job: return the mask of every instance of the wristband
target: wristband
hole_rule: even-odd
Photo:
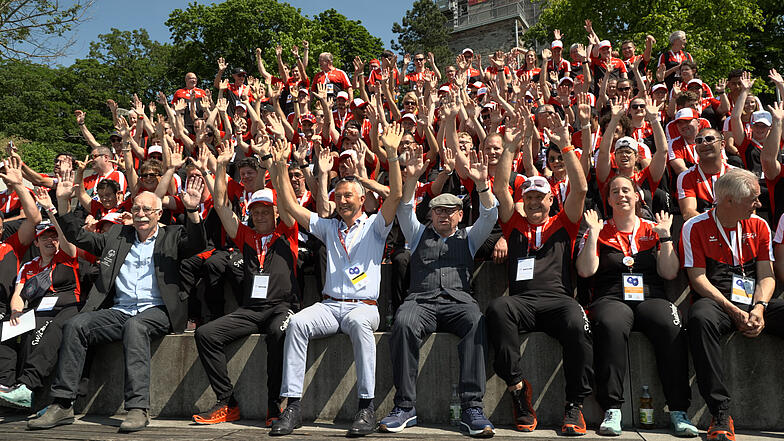
[[[397,162],[399,159],[398,155],[393,157],[388,157],[387,160],[389,162]]]
[[[47,209],[47,211],[53,215],[57,214],[57,210],[53,205],[52,207]]]
[[[664,238],[660,238],[659,240],[660,245],[661,243],[672,242],[672,237],[666,237]]]
[[[189,209],[191,208],[186,208],[185,212],[186,211],[188,213],[195,213],[199,211],[199,209],[197,208]]]
[[[84,126],[85,125],[84,121],[83,123],[78,123],[79,126]]]
[[[271,159],[272,159],[272,154],[267,154],[260,157],[261,161],[265,161]]]
[[[138,117],[139,120],[144,119],[144,115],[143,114],[139,114]]]
[[[490,187],[489,184],[485,189],[477,191],[478,195],[479,194],[489,191]]]
[[[592,126],[590,125],[592,124],[586,124],[581,126],[581,129],[586,130],[590,130]]]
[[[763,310],[767,310],[768,304],[770,303],[760,300],[756,302],[755,302],[754,306],[761,305],[763,306]]]
[[[561,149],[561,153],[564,154],[565,154],[571,151],[574,151],[574,146],[570,145],[567,146]]]
[[[308,163],[303,163],[299,165],[299,168],[302,169],[308,168],[310,164]]]

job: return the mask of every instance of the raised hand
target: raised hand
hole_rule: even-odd
[[[139,115],[144,115],[144,106],[141,100],[138,96],[137,94],[134,94],[132,98],[131,105],[134,111]]]
[[[318,169],[320,173],[325,173],[333,169],[334,158],[330,150],[325,148],[319,150],[317,160]]]
[[[586,210],[583,217],[589,229],[593,231],[598,234],[603,228],[604,224],[597,211],[591,209],[591,210]]]
[[[16,156],[11,156],[6,159],[5,164],[5,173],[0,173],[0,179],[1,177],[6,184],[7,188],[14,185],[22,185],[23,181],[21,169],[21,160]]]
[[[281,138],[285,138],[285,130],[282,122],[280,118],[277,114],[268,114],[264,117],[266,124],[267,128],[275,135]]]
[[[228,106],[228,102],[226,98],[220,97],[222,98],[219,98],[216,104],[216,108],[217,108],[219,112],[224,113],[227,111]]]
[[[588,34],[593,34],[594,32],[593,28],[592,27],[592,22],[590,19],[586,19],[584,23],[584,28]]]
[[[282,55],[283,50],[282,46],[278,44],[277,46],[276,44],[275,50],[276,56],[279,57]]]
[[[753,86],[756,80],[755,78],[752,78],[750,72],[746,71],[742,73],[740,80],[741,89],[746,91],[750,90]]]
[[[714,88],[714,93],[715,91],[716,95],[720,95],[724,93],[726,89],[727,82],[726,78],[721,78],[716,84]]]
[[[660,238],[666,238],[671,237],[671,230],[673,218],[672,215],[664,211],[662,211],[654,215],[656,223],[652,230],[657,233]]]
[[[182,167],[185,163],[185,159],[183,153],[183,146],[177,143],[167,145],[171,149],[170,156],[170,167],[176,170]]]
[[[564,124],[559,115],[556,113],[548,118],[550,119],[552,129],[545,128],[545,132],[553,143],[562,149],[570,144],[570,137],[567,125]]]
[[[156,95],[157,101],[160,104],[165,106],[167,103],[167,99],[166,95],[162,92],[160,91],[158,91]],[[181,101],[185,101],[183,100],[178,100]]]
[[[651,119],[655,119],[659,118],[659,113],[664,104],[663,103],[656,105],[651,97],[646,97],[646,118]]]
[[[116,102],[115,101],[111,99],[107,99],[106,102],[107,105],[112,113],[116,113],[117,111],[118,106]]]
[[[355,56],[352,62],[354,69],[356,75],[362,74],[364,71],[364,63],[362,59],[358,56]]]
[[[288,142],[284,139],[276,139],[271,148],[272,159],[274,163],[278,165],[286,163],[290,150]]]
[[[219,155],[216,159],[218,164],[221,164],[225,166],[230,163],[235,153],[234,147],[231,143],[227,141],[223,141],[220,146],[217,147]]]
[[[181,195],[181,200],[186,209],[192,209],[197,208],[201,200],[201,198],[205,185],[203,178],[198,175],[194,175],[187,179],[185,192]]]
[[[299,49],[297,45],[296,44],[292,46],[290,50],[295,57],[299,57]]]
[[[151,116],[156,114],[157,106],[156,108],[156,103],[153,101],[152,101],[148,103],[148,107]]]
[[[387,152],[392,154],[397,155],[397,150],[400,144],[403,134],[403,128],[398,122],[394,122],[385,129],[384,133],[381,138],[382,143],[387,151]],[[390,156],[388,153],[388,157]]]
[[[38,186],[34,187],[34,195],[36,200],[40,206],[44,209],[48,211],[54,207],[50,196],[48,192],[45,188]]]
[[[75,109],[74,114],[76,118],[76,121],[78,125],[82,125],[85,123],[85,119],[86,113],[81,110],[76,110]]]
[[[469,153],[470,166],[468,172],[468,177],[478,185],[487,181],[488,173],[488,163],[489,161],[487,155],[483,154],[477,154],[476,150],[471,150]]]
[[[423,146],[418,145],[409,152],[409,159],[406,164],[405,171],[407,179],[413,179],[418,180],[427,169],[430,163],[430,160],[424,160],[423,151]]]
[[[74,170],[68,170],[58,174],[58,182],[56,188],[56,197],[59,199],[71,198],[74,193]]]
[[[559,29],[555,29],[553,32],[555,41],[556,40],[561,40],[562,38],[562,34],[560,30]]]
[[[664,81],[665,77],[664,75],[666,71],[666,67],[663,63],[657,67],[656,74],[656,78],[658,82],[660,82]]]
[[[223,71],[227,69],[228,65],[222,56],[217,60],[218,71]],[[257,49],[258,53],[260,52],[260,49]]]
[[[770,113],[774,120],[778,120],[779,121],[784,120],[784,102],[777,102],[772,105],[767,106]]]
[[[227,79],[223,79],[219,84],[219,90],[224,91],[228,89],[229,84],[229,80]]]
[[[578,117],[581,125],[585,125],[590,123],[591,119],[591,111],[590,98],[587,93],[583,92],[577,96]]]
[[[780,84],[784,83],[784,78],[782,78],[782,75],[777,72],[776,69],[770,69],[769,73],[769,77],[774,83],[779,84]]]
[[[550,49],[546,48],[543,48],[541,52],[541,56],[543,60],[545,59],[549,59],[552,57],[552,53]]]
[[[291,152],[292,159],[293,159],[299,164],[303,164],[307,162],[307,153],[309,148],[309,144],[305,138],[300,138],[297,148]]]

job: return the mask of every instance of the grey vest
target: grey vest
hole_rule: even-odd
[[[434,298],[444,293],[460,303],[476,303],[471,294],[470,278],[474,267],[474,260],[469,249],[469,244],[466,229],[460,229],[453,235],[444,241],[434,230],[432,226],[428,226],[422,236],[417,247],[412,253],[410,262],[411,270],[409,294],[406,299],[427,299]]]

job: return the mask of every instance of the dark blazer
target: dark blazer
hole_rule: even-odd
[[[206,246],[206,235],[203,223],[193,223],[186,219],[186,225],[160,226],[154,246],[153,256],[159,291],[166,307],[173,331],[178,333],[184,330],[187,319],[187,303],[188,293],[181,291],[179,284],[179,266],[181,261],[204,250]],[[97,234],[83,230],[83,220],[72,213],[56,217],[67,239],[76,246],[96,256],[100,256],[98,261],[99,275],[91,290],[83,311],[92,311],[113,306],[115,295],[115,282],[124,261],[136,238],[136,231],[133,226],[115,225],[105,234]]]

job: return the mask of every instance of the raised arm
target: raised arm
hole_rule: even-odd
[[[92,134],[86,126],[85,121],[86,113],[81,110],[75,110],[74,112],[79,129],[82,136],[89,146],[92,148],[100,147],[101,145],[97,142]]]
[[[560,148],[564,163],[566,168],[570,186],[570,190],[564,203],[564,209],[571,222],[575,223],[579,222],[582,217],[585,197],[588,191],[586,178],[573,147],[569,143],[570,138],[568,128],[557,114],[550,116],[552,131],[546,128],[548,135],[552,142]]]
[[[735,105],[731,113],[731,132],[736,146],[740,146],[746,136],[741,118],[745,104],[745,102],[751,88],[756,80],[752,78],[750,72],[743,72],[740,79],[740,91],[736,100]]]
[[[299,204],[288,177],[288,171],[287,158],[289,150],[286,142],[278,139],[274,144],[272,151],[273,158],[270,167],[270,172],[273,179],[273,186],[277,193],[277,198],[278,204],[285,212],[286,219],[281,220],[293,222],[296,221],[300,227],[309,232],[309,229],[312,212]]]
[[[599,264],[599,258],[597,249],[598,243],[598,238],[603,227],[603,222],[595,210],[587,210],[584,214],[585,221],[588,227],[575,262],[576,268],[579,276],[585,278],[591,277],[597,272]]]
[[[57,211],[46,189],[39,187],[35,187],[35,197],[39,205],[51,215],[49,217],[58,234],[59,245],[60,249],[70,256],[75,258],[76,254],[76,247],[71,243],[65,237],[55,215]]]
[[[493,191],[499,205],[498,220],[502,222],[508,222],[515,210],[515,205],[512,196],[508,190],[513,159],[516,156],[522,141],[523,132],[518,124],[507,126],[503,139],[503,143],[504,149],[497,163],[495,176],[493,184]]]
[[[403,133],[403,127],[398,123],[394,121],[387,129],[382,136],[381,140],[386,152],[389,166],[389,181],[390,193],[381,208],[381,213],[385,220],[388,226],[394,221],[398,205],[402,196],[402,181],[400,168],[398,162],[398,150]]]
[[[646,119],[652,127],[656,150],[649,165],[649,169],[651,177],[655,182],[659,182],[662,178],[666,168],[667,154],[668,154],[666,136],[659,120],[659,116],[660,106],[655,105],[650,97],[646,97]]]
[[[217,62],[218,69],[215,76],[213,85],[216,89],[220,89],[221,78],[223,73],[228,66],[223,57],[220,57]]]
[[[782,132],[782,126],[784,119],[784,105],[781,101],[767,107],[772,116],[772,123],[770,131],[764,143],[760,158],[763,172],[766,178],[771,180],[780,175],[782,165],[778,162],[777,158],[779,151]]]
[[[611,172],[611,156],[610,151],[612,146],[613,136],[612,136],[623,114],[623,105],[619,103],[611,105],[611,114],[612,116],[604,132],[610,135],[603,136],[599,147],[599,151],[596,162],[596,177],[599,182],[606,182]]]
[[[5,173],[0,173],[0,178],[2,178],[8,188],[16,192],[21,204],[25,219],[20,226],[17,233],[20,242],[24,245],[28,245],[32,243],[35,237],[35,226],[41,222],[42,217],[30,192],[24,187],[20,164],[20,160],[12,156],[5,161]]]

